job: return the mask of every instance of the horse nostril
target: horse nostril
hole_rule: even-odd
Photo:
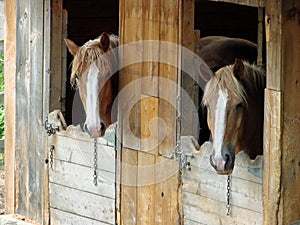
[[[223,156],[223,158],[225,162],[224,169],[227,171],[233,168],[233,160],[231,155],[227,153]]]
[[[106,126],[104,122],[102,122],[100,123],[101,127],[101,132],[105,132],[106,128]]]
[[[85,132],[88,132],[88,129],[87,124],[84,124],[83,129]]]
[[[81,124],[80,126],[83,132],[85,132],[89,134],[90,134],[89,130],[87,126],[87,124]]]

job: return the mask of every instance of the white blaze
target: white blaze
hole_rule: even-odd
[[[90,66],[87,77],[86,89],[87,93],[86,100],[86,122],[87,127],[92,135],[96,135],[100,128],[99,106],[98,101],[99,90],[98,85],[98,78],[99,70],[94,62]]]
[[[214,127],[215,125],[214,134],[214,142],[213,140],[215,153],[214,159],[217,160],[223,160],[221,151],[225,133],[226,123],[226,108],[228,100],[228,95],[227,91],[223,91],[219,90],[219,95],[216,107],[215,116],[215,122]]]

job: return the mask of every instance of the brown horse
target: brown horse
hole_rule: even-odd
[[[213,72],[215,72],[219,69],[227,65],[232,65],[235,61],[235,57],[244,60],[250,63],[255,63],[257,58],[257,45],[254,43],[244,39],[236,38],[232,38],[221,36],[209,36],[200,39],[200,43],[199,50],[201,59],[206,63]],[[207,116],[205,110],[199,106],[200,131],[199,134],[199,143],[201,144],[209,140],[210,134],[207,124]],[[199,102],[201,102],[203,94],[202,90],[200,90]]]
[[[83,46],[79,47],[72,41],[68,39],[64,39],[69,51],[74,57],[72,65],[71,79],[71,84],[79,88],[79,92],[86,114],[86,119],[82,129],[86,132],[89,133],[90,137],[94,138],[102,136],[105,131],[106,127],[112,123],[111,111],[113,102],[116,96],[118,87],[112,77],[114,71],[118,64],[118,57],[117,53],[111,50],[118,46],[118,37],[112,34],[102,33],[99,38],[86,42]]]
[[[219,69],[205,87],[202,104],[206,107],[208,116],[207,120],[209,128],[211,131],[213,148],[210,160],[212,165],[218,173],[225,174],[230,174],[234,166],[235,155],[241,150],[245,150],[249,155],[251,159],[255,158],[258,154],[262,154],[263,144],[263,122],[265,75],[262,69],[253,64],[249,64],[237,58],[233,65],[223,67]]]

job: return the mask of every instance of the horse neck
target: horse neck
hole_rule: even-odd
[[[245,150],[249,154],[250,158],[254,158],[258,155],[261,155],[263,152],[263,128],[264,106],[264,92],[263,88],[255,90],[248,90],[248,106],[245,111],[244,116],[243,132],[240,138],[240,142],[241,148]]]

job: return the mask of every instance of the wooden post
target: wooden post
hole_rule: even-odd
[[[264,223],[269,225],[282,224],[286,225],[300,219],[300,206],[299,202],[300,196],[300,156],[299,152],[300,140],[300,109],[299,105],[300,91],[300,87],[299,83],[300,77],[300,26],[299,21],[300,1],[266,0],[265,4],[266,8],[266,16],[265,20],[266,26],[267,60],[267,86],[265,100],[265,123],[264,146]]]
[[[6,127],[5,131],[6,141],[5,145],[6,188],[7,192],[6,197],[6,213],[18,213],[28,217],[41,223],[48,220],[44,218],[44,191],[45,171],[44,167],[45,153],[45,146],[46,136],[43,130],[44,112],[48,110],[44,106],[44,92],[47,92],[49,86],[44,86],[44,55],[49,49],[44,50],[44,6],[45,1],[31,0],[5,1],[6,30],[5,45],[5,93]]]
[[[5,186],[6,193],[5,198],[5,214],[13,214],[15,211],[15,176],[14,172],[15,152],[14,150],[15,146],[15,125],[16,120],[15,101],[16,103],[15,95],[10,93],[15,93],[16,79],[15,80],[16,70],[16,28],[16,8],[16,0],[9,1],[5,1],[5,15],[12,15],[10,16],[6,16],[5,23],[6,30],[5,35],[5,54],[4,58],[5,62],[4,72],[5,76],[5,138]]]
[[[182,216],[179,201],[181,201],[179,194],[180,186],[178,171],[178,163],[173,159],[166,159],[174,152],[176,144],[176,121],[177,109],[175,104],[178,93],[177,79],[180,72],[178,69],[181,63],[180,48],[162,48],[162,43],[150,47],[141,46],[137,43],[138,48],[134,51],[122,51],[120,58],[124,61],[138,55],[139,59],[148,58],[153,60],[131,64],[123,69],[120,76],[120,88],[126,96],[119,104],[119,126],[121,135],[122,147],[121,158],[119,162],[121,170],[120,203],[119,224],[181,224]],[[181,45],[182,41],[183,5],[187,2],[191,5],[192,1],[177,1],[172,0],[160,1],[140,1],[136,0],[130,1],[120,0],[120,42],[121,46],[130,42],[148,40],[164,41],[175,45]],[[175,65],[160,62],[159,58],[165,61],[175,62]],[[166,135],[163,140],[159,140],[162,134]],[[193,43],[187,43],[193,49]],[[190,36],[193,42],[193,31]],[[192,27],[192,20],[189,26]]]

